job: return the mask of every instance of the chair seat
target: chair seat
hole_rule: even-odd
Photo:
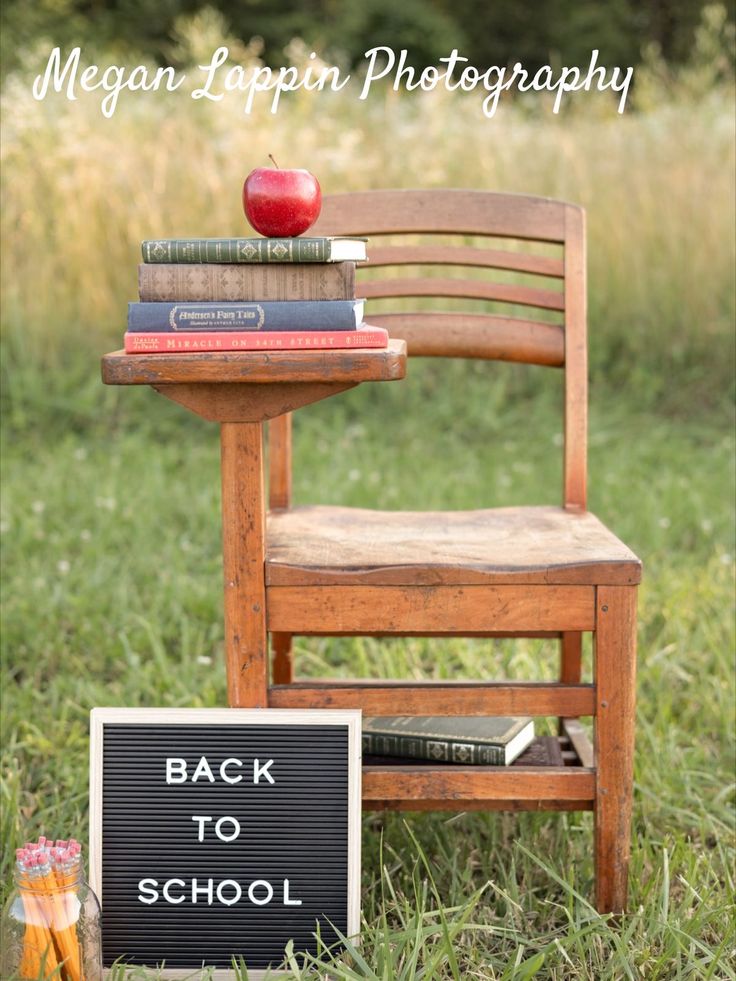
[[[514,583],[628,585],[641,581],[640,559],[592,514],[549,506],[503,508],[467,511],[404,512],[321,506],[311,506],[270,512],[267,522],[266,581],[268,585],[347,585],[364,584],[405,585]]]

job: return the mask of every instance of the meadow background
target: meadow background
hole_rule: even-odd
[[[3,890],[10,887],[13,847],[38,833],[86,835],[88,714],[91,706],[224,704],[217,430],[146,390],[104,389],[99,380],[99,356],[120,346],[127,301],[135,296],[140,239],[150,237],[243,234],[240,189],[244,176],[273,153],[282,166],[308,166],[327,193],[365,187],[459,186],[547,195],[579,202],[588,208],[591,370],[590,507],[643,558],[637,755],[630,910],[616,926],[597,916],[589,904],[592,886],[591,815],[366,815],[365,820],[363,953],[321,956],[319,967],[292,956],[291,976],[340,978],[617,979],[735,978],[733,591],[734,135],[733,30],[724,7],[709,6],[668,62],[654,42],[641,52],[631,108],[620,118],[607,98],[577,98],[556,118],[543,99],[507,101],[493,120],[483,119],[478,98],[380,92],[359,104],[354,93],[289,96],[275,117],[261,110],[246,118],[237,99],[204,106],[183,96],[124,95],[112,120],[103,119],[96,96],[34,102],[29,87],[50,47],[33,23],[10,52],[2,85],[2,560],[3,564],[2,783]],[[523,366],[416,359],[402,385],[368,386],[298,412],[295,424],[295,499],[381,507],[471,507],[559,501],[561,426],[559,373]],[[558,652],[547,642],[300,639],[295,646],[300,675],[553,678]],[[177,65],[198,64],[223,42],[236,63],[257,63],[265,44],[235,35],[222,14],[210,9],[179,17],[164,36]],[[312,48],[294,39],[275,62],[301,64]],[[87,60],[105,63],[104,9]],[[157,57],[142,42],[128,64]],[[55,14],[81,5],[46,3]]]

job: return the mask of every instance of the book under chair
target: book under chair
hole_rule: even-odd
[[[594,810],[596,905],[602,913],[626,908],[633,770],[637,588],[641,575],[641,561],[586,508],[587,382],[584,214],[579,207],[548,199],[470,191],[396,191],[362,192],[326,197],[314,235],[410,235],[411,243],[371,248],[371,266],[465,266],[543,277],[545,287],[438,276],[369,280],[357,288],[367,298],[433,296],[510,303],[527,309],[524,317],[464,312],[386,313],[366,316],[371,327],[388,329],[392,338],[384,349],[251,351],[127,355],[118,351],[103,358],[103,380],[109,384],[146,384],[204,418],[221,424],[225,648],[229,705],[238,707],[359,708],[368,716],[550,716],[560,719],[559,745],[564,765],[486,766],[364,760],[362,790],[364,808],[475,810]],[[475,357],[562,368],[564,380],[563,504],[491,509],[457,512],[389,512],[325,506],[291,506],[291,411],[365,382],[400,380],[406,371],[407,344],[411,356]],[[554,682],[458,681],[295,680],[291,640],[294,635],[545,637],[560,641],[560,679]],[[520,241],[519,250],[447,243],[446,236],[480,236]],[[593,680],[582,681],[583,634],[594,637]],[[269,420],[269,493],[264,487],[263,421]],[[417,235],[445,235],[440,244],[415,244]],[[525,242],[545,243],[546,253],[525,249]],[[593,718],[593,742],[580,720]],[[555,319],[534,319],[539,308],[551,312]]]

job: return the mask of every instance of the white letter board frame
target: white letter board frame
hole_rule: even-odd
[[[137,708],[94,708],[91,712],[90,766],[90,884],[104,907],[105,898],[102,887],[103,831],[103,770],[105,725],[220,726],[238,725],[267,726],[321,726],[330,725],[346,727],[348,739],[347,916],[347,935],[356,939],[360,929],[361,834],[361,748],[361,710],[196,708]],[[166,967],[161,977],[169,978],[193,977],[193,973],[205,966],[201,962],[186,968]],[[216,981],[232,981],[234,974],[230,968],[216,968],[207,972]],[[283,972],[256,969],[249,969],[249,975],[254,981]]]

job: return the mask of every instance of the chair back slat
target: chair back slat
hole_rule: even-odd
[[[453,246],[419,245],[384,246],[371,244],[369,261],[364,264],[367,268],[408,265],[440,265],[490,268],[500,270],[506,270],[558,279],[564,279],[564,262],[554,257],[502,251],[461,245]]]
[[[560,201],[523,195],[503,194],[470,190],[398,190],[356,192],[327,196],[323,200],[322,212],[312,231],[317,235],[382,235],[400,233],[440,233],[458,235],[475,235],[559,243],[564,242],[566,204]]]
[[[399,336],[406,340],[409,354],[416,356],[468,358],[517,362],[561,368],[564,364],[564,331],[560,325],[513,318],[471,313],[446,313],[434,311],[408,313],[370,314],[370,323],[385,327],[392,336]],[[436,321],[441,321],[442,331],[435,328]]]
[[[479,279],[473,280],[430,278],[419,279],[397,278],[397,279],[361,281],[358,290],[359,295],[368,298],[426,297],[475,299],[501,302],[538,308],[560,311],[564,310],[564,292],[538,289],[513,284],[495,283]]]

